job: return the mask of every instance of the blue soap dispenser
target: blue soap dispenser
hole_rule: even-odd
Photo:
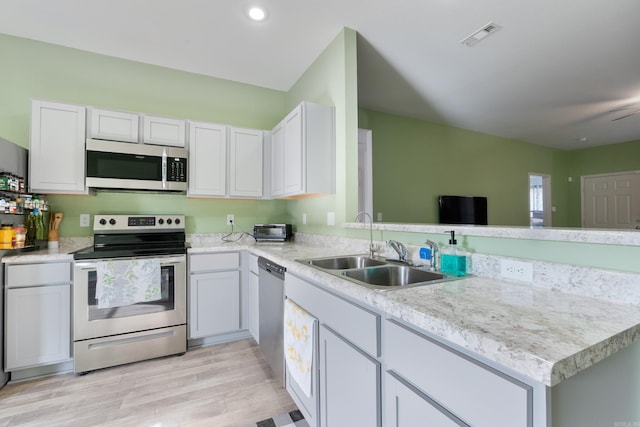
[[[441,251],[440,261],[441,263],[441,270],[443,273],[453,275],[458,277],[462,277],[466,275],[466,256],[463,250],[459,249],[457,246],[457,241],[455,238],[455,231],[451,230],[444,233],[450,233],[449,245],[445,246]]]

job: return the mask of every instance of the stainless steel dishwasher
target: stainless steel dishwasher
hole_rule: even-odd
[[[261,351],[272,370],[275,378],[279,380],[284,388],[284,361],[283,338],[284,328],[283,324],[284,318],[284,280],[285,268],[263,257],[258,257],[259,275],[259,344]]]

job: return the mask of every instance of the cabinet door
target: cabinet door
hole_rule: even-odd
[[[186,122],[183,120],[161,117],[149,116],[143,116],[143,133],[142,142],[144,143],[171,146],[185,147],[186,143]]]
[[[190,127],[189,152],[189,173],[188,196],[224,196],[226,192],[226,169],[227,159],[226,150],[227,130],[226,126],[216,124],[191,122]]]
[[[320,419],[322,427],[345,426],[375,427],[381,425],[380,402],[380,363],[365,354],[350,343],[337,335],[323,324],[320,329]]]
[[[77,193],[86,194],[85,181],[85,107],[70,105],[32,100],[29,162],[29,187],[31,192],[56,193],[70,194]]]
[[[200,338],[213,335],[240,330],[240,288],[238,271],[219,272],[191,275],[190,282],[189,325],[189,338]]]
[[[259,342],[259,288],[258,275],[252,272],[248,272],[248,315],[249,331],[256,341]]]
[[[385,426],[392,427],[437,426],[445,427],[450,426],[468,426],[418,390],[394,375],[387,373],[385,380]]]
[[[88,115],[90,122],[88,127],[90,138],[127,142],[138,143],[139,129],[139,117],[137,113],[123,112],[97,109],[91,108]]]
[[[8,289],[6,305],[6,371],[64,361],[70,358],[71,337],[70,330],[71,317],[70,312],[70,284]]]
[[[271,139],[271,196],[275,197],[283,195],[284,191],[284,128],[283,123],[281,123],[272,130]]]
[[[263,132],[259,130],[231,128],[229,142],[229,195],[236,197],[251,197],[260,198],[263,194]]]
[[[283,191],[285,195],[300,193],[304,191],[304,167],[305,161],[304,154],[303,125],[303,114],[302,105],[299,105],[284,121],[284,144],[283,148],[284,152],[284,186]]]

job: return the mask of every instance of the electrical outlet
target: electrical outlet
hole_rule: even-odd
[[[89,227],[90,225],[90,214],[80,214],[80,227]]]
[[[231,225],[235,224],[235,221],[234,214],[227,214],[226,223],[227,225]]]
[[[377,221],[380,222],[382,221],[382,212],[378,212],[377,215]]]
[[[512,260],[501,260],[501,278],[508,279],[528,283],[532,283],[533,279],[533,268],[532,263]]]
[[[328,212],[327,215],[327,225],[330,226],[334,226],[335,224],[335,213],[333,212]]]

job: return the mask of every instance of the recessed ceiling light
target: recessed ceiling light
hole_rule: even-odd
[[[502,27],[492,22],[490,22],[481,28],[477,30],[462,40],[459,42],[469,47],[473,46],[488,36],[502,29]]]
[[[266,13],[264,9],[256,6],[257,7],[251,7],[248,12],[250,18],[256,21],[261,21],[265,19],[266,17]]]

